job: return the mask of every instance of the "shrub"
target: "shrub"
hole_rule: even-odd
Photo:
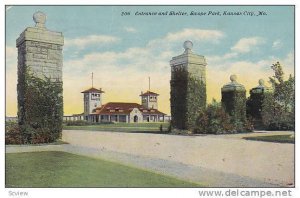
[[[231,116],[225,112],[225,111],[222,106],[218,103],[214,101],[213,104],[208,105],[208,107],[204,110],[200,112],[198,117],[193,132],[199,134],[227,134],[241,132],[245,132],[252,131],[253,129],[253,125],[251,121],[251,120],[242,121],[233,116]]]
[[[211,104],[213,105],[208,105],[208,106],[205,110],[201,111],[196,121],[196,126],[194,129],[194,133],[209,134],[215,134],[232,133],[236,132],[234,129],[234,125],[230,122],[230,117],[221,106],[222,105],[216,104]]]
[[[91,123],[85,120],[78,120],[74,121],[64,121],[64,124],[67,126],[82,126],[91,125]]]
[[[5,129],[5,144],[21,144],[23,143],[23,139],[21,131],[17,123],[15,122],[6,122]]]
[[[62,82],[54,82],[50,79],[46,77],[42,79],[35,76],[29,72],[24,75],[26,76],[23,80],[19,79],[18,86],[18,107],[19,127],[21,131],[24,144],[25,143],[47,143],[52,142],[56,140],[60,137],[62,129],[63,106],[62,87]]]
[[[252,118],[248,118],[245,120],[244,127],[244,131],[249,132],[253,131],[254,130],[254,126],[253,119]]]
[[[63,124],[67,126],[81,126],[96,125],[111,124],[113,124],[113,122],[98,122],[100,123],[85,121],[87,120],[67,120],[69,121],[64,121]]]

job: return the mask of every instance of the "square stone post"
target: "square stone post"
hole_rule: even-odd
[[[171,71],[170,92],[170,96],[171,114],[172,118],[171,123],[173,128],[184,130],[192,130],[195,125],[199,112],[206,107],[206,68],[207,64],[204,56],[196,54],[192,51],[193,43],[190,41],[185,41],[183,45],[185,50],[183,54],[173,57],[170,61]]]
[[[49,31],[45,26],[46,16],[43,12],[37,12],[33,15],[33,19],[36,24],[35,27],[29,27],[24,30],[16,41],[16,46],[18,49],[18,82],[17,86],[18,98],[18,121],[24,134],[24,142],[31,143],[48,142],[55,141],[60,135],[62,128],[63,112],[62,89],[62,74],[63,58],[62,49],[64,42],[63,34],[60,32]],[[45,131],[51,131],[46,135]]]
[[[246,120],[246,92],[245,87],[241,84],[237,82],[237,76],[235,75],[231,75],[230,78],[231,82],[223,86],[221,90],[222,97],[221,102],[222,100],[222,105],[226,112],[231,116],[232,116],[235,123],[244,123]]]

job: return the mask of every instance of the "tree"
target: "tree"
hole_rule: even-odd
[[[274,130],[279,129],[294,129],[295,125],[295,78],[290,75],[288,80],[284,80],[284,73],[281,64],[278,62],[271,66],[275,74],[271,77],[269,77],[271,83],[274,90],[274,93],[265,94],[265,98],[263,103],[262,112],[262,117],[264,125],[268,128]]]

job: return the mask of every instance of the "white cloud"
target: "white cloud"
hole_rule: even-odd
[[[124,30],[127,32],[134,33],[138,31],[134,28],[132,27],[124,27]]]
[[[243,38],[238,41],[231,49],[233,51],[241,53],[247,53],[251,51],[256,49],[257,46],[262,44],[266,41],[263,38],[259,37],[250,37],[246,38]]]
[[[168,42],[177,41],[183,41],[187,40],[198,41],[207,41],[216,42],[220,39],[224,37],[224,34],[220,31],[216,30],[212,30],[198,29],[186,28],[181,31],[173,33],[168,33],[166,37],[165,38]]]
[[[172,51],[176,52],[172,54],[176,54],[180,53],[177,51],[183,50],[179,47],[184,43],[184,41],[188,40],[193,41],[194,45],[201,46],[202,43],[209,43],[216,44],[225,36],[223,32],[216,30],[195,29],[189,28],[187,28],[180,31],[172,33],[169,33],[163,37],[155,39],[149,41],[146,47],[147,48],[155,49],[163,51]]]
[[[78,48],[82,49],[90,45],[102,45],[111,43],[115,43],[120,41],[120,38],[112,36],[104,35],[88,35],[90,36],[81,37],[70,39],[66,38],[65,41],[65,46],[66,48],[72,46],[78,47]]]
[[[231,59],[236,58],[238,55],[238,53],[234,52],[230,52],[228,53],[227,53],[223,55],[219,55],[207,56],[206,58],[208,62],[208,64],[220,63],[220,64],[225,61],[227,61]]]
[[[272,45],[272,48],[275,49],[280,49],[283,45],[281,41],[282,40],[277,39],[279,40],[275,40]]]

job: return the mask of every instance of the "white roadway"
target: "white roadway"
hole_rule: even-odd
[[[179,164],[202,168],[205,170],[211,170],[226,174],[252,179],[266,183],[282,186],[294,186],[294,144],[273,143],[265,142],[245,140],[241,137],[250,136],[280,134],[293,134],[293,132],[259,132],[246,134],[224,135],[188,136],[169,135],[159,134],[132,133],[112,132],[72,130],[63,130],[62,140],[71,144],[69,145],[93,149],[99,151],[111,151],[111,152],[127,154],[134,156],[139,156],[144,159],[165,160]]]

